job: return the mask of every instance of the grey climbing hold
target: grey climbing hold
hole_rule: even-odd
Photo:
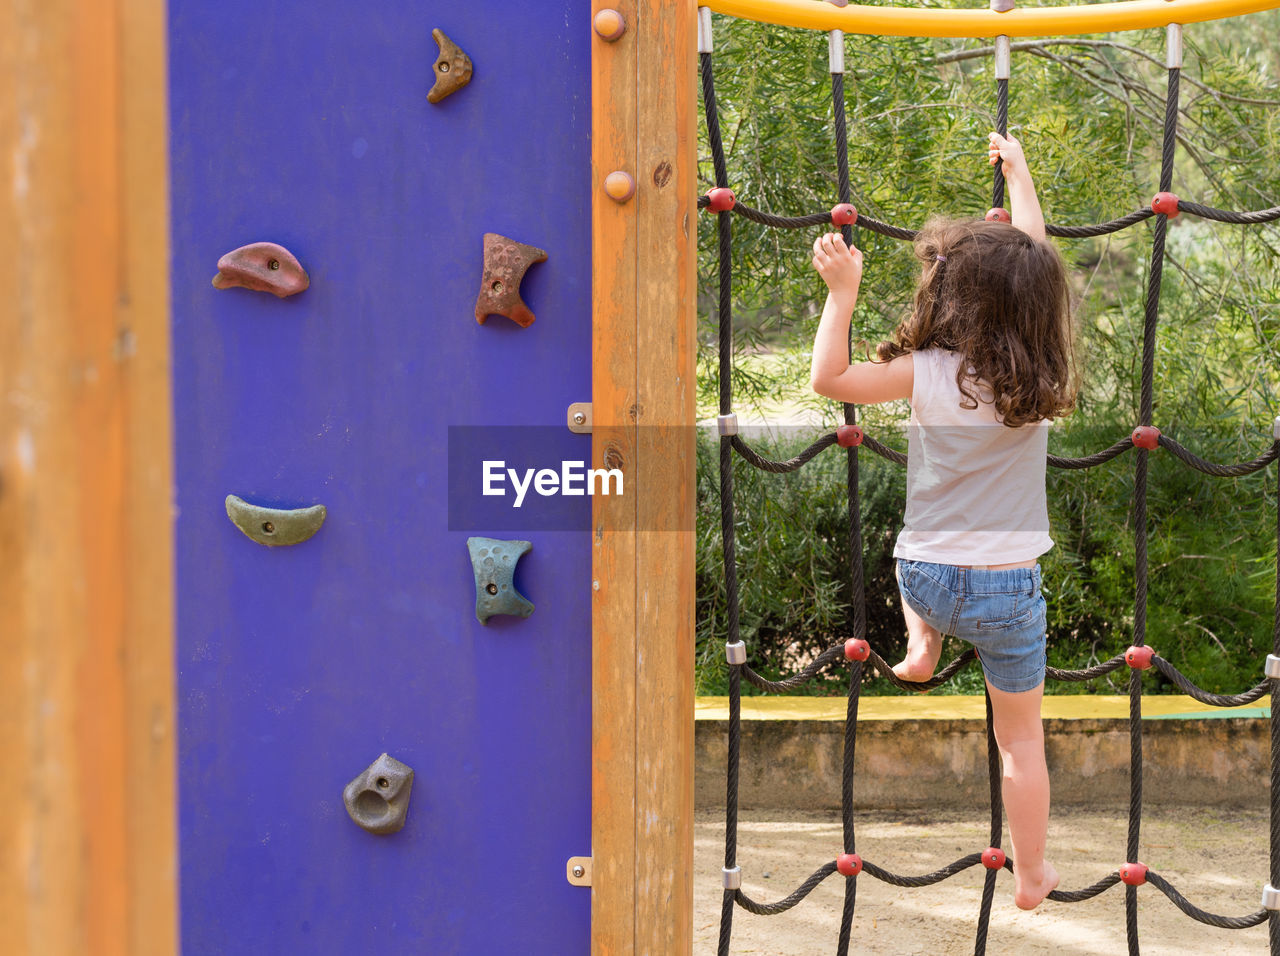
[[[258,543],[269,546],[281,546],[298,544],[312,537],[324,523],[327,513],[324,504],[298,509],[275,509],[251,505],[232,493],[225,498],[226,512],[233,523],[247,536]]]
[[[534,605],[515,589],[513,575],[520,557],[532,549],[531,542],[519,540],[504,540],[481,537],[470,537],[467,542],[475,577],[476,593],[476,616],[481,624],[486,624],[491,616],[502,614],[526,618],[534,612]]]

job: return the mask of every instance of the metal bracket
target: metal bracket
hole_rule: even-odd
[[[566,876],[569,883],[576,886],[590,887],[592,883],[592,858],[588,856],[575,856],[568,859],[566,866]]]
[[[845,73],[844,50],[844,33],[840,30],[832,30],[829,35],[829,74],[841,74]]]
[[[998,35],[995,42],[995,78],[1009,80],[1011,75],[1011,44],[1010,37],[1006,35]]]
[[[740,866],[735,866],[731,868],[727,867],[722,867],[722,873],[723,887],[726,889],[736,890],[741,888],[742,879],[742,875]]]
[[[590,434],[592,430],[592,403],[588,402],[571,403],[567,409],[567,424],[570,431],[576,434]]]
[[[1261,904],[1263,908],[1271,911],[1280,910],[1280,891],[1266,883],[1263,890]]]
[[[1171,69],[1183,67],[1183,33],[1181,24],[1171,23],[1167,25],[1167,37],[1166,66]]]
[[[1268,654],[1265,663],[1265,676],[1270,679],[1275,680],[1280,680],[1280,658],[1275,655]]]
[[[713,48],[711,9],[702,5],[698,9],[698,19],[697,40],[699,53],[713,53]]]
[[[726,643],[725,647],[727,662],[731,665],[740,665],[746,663],[747,657],[745,642],[740,641]]]

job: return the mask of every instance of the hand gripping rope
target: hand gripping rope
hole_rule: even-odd
[[[854,225],[894,239],[913,240],[917,231],[871,218],[852,207],[844,97],[844,35],[836,29],[828,35],[839,200],[832,210],[797,216],[772,215],[751,207],[731,192],[715,97],[710,9],[699,8],[700,73],[716,185],[698,204],[716,213],[718,230],[719,473],[727,617],[726,653],[729,664],[729,717],[724,884],[718,955],[729,956],[734,905],[765,916],[791,909],[829,876],[845,878],[845,892],[837,954],[847,956],[860,873],[904,888],[928,886],[982,863],[986,873],[975,941],[975,956],[984,955],[997,874],[1016,865],[999,847],[1003,817],[1000,760],[992,729],[990,698],[986,704],[991,817],[990,845],[923,876],[903,876],[857,855],[854,819],[855,752],[859,695],[866,665],[903,689],[921,691],[939,686],[976,659],[973,650],[964,651],[925,683],[902,682],[867,641],[858,470],[860,446],[901,465],[906,455],[879,442],[856,425],[854,405],[844,405],[845,424],[786,461],[764,459],[739,434],[732,406],[731,215],[771,228],[803,228],[831,223],[852,243]],[[1239,694],[1221,695],[1204,691],[1146,644],[1148,576],[1147,486],[1149,453],[1161,447],[1189,467],[1211,476],[1238,477],[1258,472],[1280,457],[1280,419],[1273,425],[1272,444],[1251,461],[1222,465],[1202,459],[1151,425],[1155,350],[1167,220],[1183,213],[1225,223],[1248,224],[1280,220],[1280,206],[1252,212],[1225,211],[1180,199],[1170,191],[1176,142],[1181,60],[1181,26],[1168,25],[1167,86],[1159,191],[1149,206],[1108,222],[1084,226],[1047,225],[1048,235],[1080,239],[1115,232],[1155,216],[1143,335],[1139,420],[1133,434],[1094,454],[1075,459],[1048,455],[1048,465],[1064,469],[1092,468],[1135,450],[1135,606],[1132,647],[1107,661],[1081,670],[1047,668],[1049,680],[1088,681],[1129,665],[1131,791],[1125,860],[1088,888],[1054,891],[1048,898],[1061,903],[1089,900],[1121,882],[1125,885],[1126,933],[1130,956],[1138,956],[1137,887],[1150,883],[1192,919],[1223,928],[1243,928],[1269,921],[1271,956],[1280,956],[1280,868],[1280,601],[1273,626],[1273,653],[1266,658],[1264,681]],[[1158,873],[1137,862],[1142,810],[1141,674],[1152,666],[1195,700],[1226,708],[1258,701],[1270,690],[1272,743],[1270,876],[1259,910],[1239,918],[1211,914],[1195,906]],[[853,605],[852,638],[823,652],[799,673],[779,681],[768,681],[752,670],[739,630],[739,596],[734,535],[733,452],[758,469],[774,473],[793,472],[835,444],[847,455],[847,485]],[[759,903],[743,893],[737,855],[742,678],[764,692],[792,692],[832,665],[849,667],[849,686],[841,782],[843,842],[837,853],[788,896],[776,903]],[[1008,37],[996,38],[997,131],[1007,134],[1010,44]],[[1004,178],[998,162],[994,173],[992,215],[1003,214]],[[1277,515],[1277,551],[1280,555],[1280,519]],[[1280,596],[1280,561],[1275,585]]]

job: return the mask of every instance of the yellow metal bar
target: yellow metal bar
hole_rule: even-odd
[[[1280,7],[1280,0],[1129,0],[1063,7],[1026,7],[998,13],[988,9],[937,9],[851,5],[841,8],[820,0],[702,0],[701,4],[718,13],[781,25],[864,34],[933,37],[1057,36],[1132,30],[1228,18]]]

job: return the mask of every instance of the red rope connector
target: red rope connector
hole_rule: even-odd
[[[726,187],[717,187],[712,189],[707,193],[709,210],[715,212],[726,212],[734,209],[736,198],[732,190]]]
[[[984,217],[985,221],[991,222],[996,221],[1010,223],[1011,219],[1010,213],[1002,207],[995,207],[988,210]]]
[[[988,869],[993,870],[998,870],[1004,867],[1006,860],[1006,854],[1002,849],[995,847],[988,847],[981,855],[983,865]]]
[[[1131,435],[1131,440],[1136,447],[1150,450],[1157,449],[1161,432],[1156,426],[1138,426],[1133,431]]]
[[[857,209],[852,204],[846,203],[839,203],[831,209],[831,221],[834,226],[854,225],[857,221],[858,215]]]
[[[1125,653],[1125,661],[1132,669],[1148,669],[1151,665],[1156,652],[1151,646],[1130,646]]]
[[[860,445],[864,439],[864,434],[861,428],[855,425],[842,425],[837,427],[837,442],[842,447],[852,447]]]
[[[855,876],[860,873],[863,867],[863,862],[858,854],[848,853],[842,853],[837,858],[836,863],[837,869],[842,875],[849,876]]]
[[[863,639],[850,639],[845,642],[844,651],[846,659],[853,661],[865,661],[869,658],[870,652],[870,647],[868,642]]]
[[[1165,215],[1171,219],[1177,217],[1180,211],[1179,204],[1179,197],[1171,192],[1162,191],[1156,194],[1151,203],[1152,212]]]
[[[1139,886],[1145,884],[1147,880],[1148,867],[1144,864],[1140,863],[1125,863],[1120,867],[1119,872],[1120,877],[1123,883],[1132,886]]]

